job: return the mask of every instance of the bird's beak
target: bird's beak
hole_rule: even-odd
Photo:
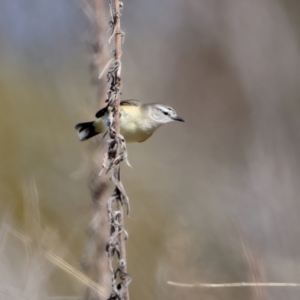
[[[185,122],[185,120],[177,116],[172,118],[172,119],[176,121]]]

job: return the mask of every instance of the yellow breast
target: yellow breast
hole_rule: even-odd
[[[121,133],[124,137],[127,142],[142,142],[148,139],[153,133],[155,129],[147,116],[144,115],[140,107],[134,106],[122,106],[121,108],[120,129]]]
[[[136,142],[142,142],[148,139],[153,133],[157,128],[153,122],[148,116],[145,111],[141,110],[141,108],[137,106],[131,106],[121,106],[120,131],[124,137],[127,143]],[[94,126],[97,132],[102,133],[107,130],[107,125],[108,121],[107,114],[94,122]]]

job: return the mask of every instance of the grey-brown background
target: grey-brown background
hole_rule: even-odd
[[[296,0],[175,0],[129,0],[124,3],[122,23],[126,36],[123,52],[123,98],[136,98],[146,102],[159,102],[172,105],[187,122],[170,124],[161,129],[146,143],[129,145],[129,155],[133,169],[122,167],[124,183],[131,200],[132,214],[125,222],[131,239],[127,243],[129,272],[133,280],[130,289],[132,299],[269,299],[299,299],[300,288],[278,288],[254,290],[249,288],[213,290],[185,289],[166,285],[167,280],[186,282],[228,282],[256,280],[282,282],[300,282],[300,199],[300,101],[300,65],[299,32],[300,3]],[[67,0],[0,0],[0,205],[2,221],[11,224],[20,231],[29,234],[29,222],[35,221],[33,199],[38,199],[41,227],[56,233],[55,247],[63,249],[60,256],[78,268],[86,240],[85,233],[90,217],[90,198],[86,172],[78,172],[84,161],[89,160],[88,145],[78,142],[73,125],[88,118],[99,108],[91,100],[88,65],[89,57],[85,42],[90,25],[78,2]],[[30,255],[28,247],[1,230],[0,266],[0,299],[43,299],[56,296],[79,296],[85,287],[75,279],[47,263],[40,263],[38,255]],[[34,196],[34,186],[39,194]],[[46,235],[47,243],[53,243]]]

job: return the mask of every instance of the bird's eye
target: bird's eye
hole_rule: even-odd
[[[168,112],[163,111],[164,116],[165,115],[168,115]]]

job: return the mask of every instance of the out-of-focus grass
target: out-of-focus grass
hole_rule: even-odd
[[[161,129],[147,142],[129,146],[129,157],[134,170],[123,167],[124,183],[131,199],[132,215],[125,221],[130,237],[128,242],[129,272],[133,279],[130,289],[133,298],[214,299],[253,299],[255,295],[252,289],[232,289],[224,291],[181,290],[165,285],[167,280],[212,282],[249,281],[251,273],[239,236],[232,223],[237,223],[249,248],[265,273],[267,281],[300,281],[298,266],[300,238],[298,233],[300,210],[298,198],[299,192],[299,83],[299,5],[297,1],[209,1],[130,1],[124,6],[122,23],[127,34],[123,50],[123,98],[137,98],[143,101],[171,104],[188,122],[184,124],[171,124]],[[75,123],[87,119],[85,104],[93,113],[98,106],[89,99],[92,93],[89,84],[88,61],[84,40],[89,25],[80,8],[70,1],[13,1],[4,0],[0,12],[0,204],[2,220],[9,209],[14,228],[24,233],[28,223],[23,183],[34,177],[38,193],[41,228],[51,228],[58,236],[57,247],[66,250],[61,256],[73,266],[78,266],[85,244],[85,233],[90,217],[90,197],[87,185],[88,170],[79,176],[72,176],[81,166],[83,158],[92,159],[87,144],[78,142],[73,127]],[[9,236],[2,244],[0,286],[12,287],[12,297],[22,297],[26,281],[38,280],[30,297],[81,294],[77,282],[52,266],[44,263],[44,258],[33,249],[29,261],[23,244]],[[267,289],[267,295],[273,299],[299,299],[299,289]]]

